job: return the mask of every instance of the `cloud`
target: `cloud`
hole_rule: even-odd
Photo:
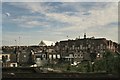
[[[45,3],[34,3],[26,2],[24,3],[11,3],[9,4],[17,8],[19,7],[28,11],[23,13],[25,14],[20,14],[17,16],[11,16],[10,19],[6,18],[8,19],[4,20],[6,24],[6,22],[10,22],[17,25],[20,28],[28,28],[27,30],[31,29],[34,32],[30,32],[30,35],[26,34],[26,36],[32,37],[28,39],[30,39],[31,43],[38,43],[40,39],[41,40],[51,40],[55,41],[65,39],[67,35],[74,39],[76,36],[80,36],[83,35],[84,32],[88,33],[88,36],[93,36],[106,37],[115,41],[117,41],[117,35],[112,33],[117,33],[117,25],[112,24],[113,26],[107,24],[113,23],[117,23],[118,19],[118,4],[116,3],[104,3],[106,2],[100,3],[94,3],[94,4],[90,2],[91,3],[66,3],[62,2],[58,4],[59,3],[49,3],[51,2]],[[14,35],[12,34],[8,34],[9,36],[8,36],[7,40],[9,38],[11,39],[13,38],[9,37],[11,35]],[[24,44],[27,39],[25,39]],[[42,35],[39,37],[37,36]],[[18,12],[19,14],[19,9]],[[34,41],[33,39],[34,37]],[[16,12],[17,14],[17,11]]]
[[[18,25],[19,27],[28,28],[42,27],[47,27],[45,28],[49,27],[49,24],[48,26],[49,22],[43,20],[39,20],[39,19],[43,19],[43,17],[39,16],[19,16],[16,18],[11,19],[10,23],[12,23]]]
[[[59,30],[66,31],[71,30],[71,31],[80,29],[78,30],[81,30],[86,29],[92,27],[94,28],[101,25],[101,26],[104,25],[108,24],[112,22],[117,22],[118,19],[117,14],[117,9],[118,11],[117,6],[117,4],[115,3],[116,4],[112,4],[108,6],[104,7],[104,9],[93,9],[89,10],[90,15],[86,16],[81,14],[83,13],[79,12],[77,13],[80,14],[76,16],[75,14],[75,16],[73,15],[74,16],[67,15],[63,13],[50,13],[46,14],[47,16],[52,18],[53,19],[58,20],[62,22],[65,22],[71,24],[71,26],[67,26]]]
[[[119,0],[113,0],[115,1],[111,0],[90,0],[92,1],[86,0],[29,0],[29,2],[119,2]],[[2,2],[28,2],[28,0],[5,0]]]
[[[19,25],[22,27],[31,28],[38,27],[42,27],[40,26],[44,27],[47,27],[48,25],[48,23],[46,22],[32,21],[27,21],[29,22],[24,22],[26,23]]]
[[[24,2],[18,3],[12,2],[14,3],[9,3],[9,5],[13,5],[13,6],[25,9],[27,9],[31,12],[33,13],[40,12],[38,13],[44,14],[51,8],[53,7],[51,6],[45,6],[47,5],[43,2],[37,2],[39,3],[35,2]]]
[[[8,17],[12,15],[10,13],[6,13],[4,14]]]
[[[70,27],[72,31],[73,29],[74,28],[86,29],[85,28],[94,27],[99,25],[103,25],[113,22],[117,22],[118,18],[117,20],[117,10],[118,10],[117,8],[118,4],[116,3],[93,3],[95,4],[89,3],[63,3],[59,4],[63,7],[62,8],[68,7],[67,8],[69,7],[74,9],[78,12],[73,11],[73,12],[64,11],[64,13],[52,12],[50,11],[58,8],[55,8],[57,5],[52,6],[48,5],[52,3],[38,3],[34,2],[36,3],[24,2],[26,3],[10,3],[10,4],[15,6],[20,7],[27,9],[29,9],[33,14],[36,13],[42,14],[45,16],[43,17],[39,16],[33,17],[29,16],[25,17],[26,16],[20,17],[18,17],[18,21],[20,22],[20,21],[24,22],[25,20],[25,24],[29,26],[29,24],[32,24],[33,27],[35,23],[35,26],[40,24],[41,25],[35,18],[40,19],[42,18],[44,21],[40,23],[46,24],[44,23],[46,22],[50,22],[51,20],[70,24],[67,26],[65,24],[65,29],[66,31],[68,27],[68,30],[70,30]],[[74,15],[69,15],[69,14],[73,14]],[[17,20],[16,17],[15,20]],[[48,19],[47,20],[47,21],[44,20]],[[53,2],[52,4],[54,4]],[[57,11],[59,11],[58,9]],[[84,26],[84,28],[82,27]],[[85,14],[87,15],[84,15]]]

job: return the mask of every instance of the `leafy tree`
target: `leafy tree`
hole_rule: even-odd
[[[113,63],[114,67],[114,71],[120,74],[120,54],[117,54],[114,59],[114,65]]]
[[[103,59],[99,60],[95,60],[95,65],[94,67],[95,71],[98,71],[96,72],[101,71],[106,71],[108,73],[120,73],[120,55],[116,55],[116,53],[113,53],[109,51],[105,51],[107,52],[103,53]]]
[[[90,57],[92,62],[96,59],[97,53],[90,53]]]
[[[2,60],[4,64],[7,60],[5,56],[2,56]]]

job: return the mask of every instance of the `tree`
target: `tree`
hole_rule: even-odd
[[[96,59],[97,53],[90,53],[90,57],[92,62]]]
[[[2,59],[3,63],[6,63],[7,60],[5,56],[2,56]]]
[[[120,74],[120,54],[116,54],[118,55],[114,56],[114,71]]]

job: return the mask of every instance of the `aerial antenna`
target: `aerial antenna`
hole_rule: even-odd
[[[15,40],[15,46],[17,46],[17,40]]]
[[[68,34],[67,36],[66,36],[68,40],[69,38]]]

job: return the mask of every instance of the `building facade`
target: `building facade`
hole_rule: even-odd
[[[66,63],[70,62],[70,64],[76,63],[80,63],[82,61],[94,61],[95,59],[99,59],[103,58],[104,53],[108,51],[112,52],[113,53],[120,52],[120,44],[118,45],[117,43],[110,40],[108,40],[104,38],[97,38],[93,37],[89,38],[86,37],[86,34],[84,34],[84,38],[78,38],[74,40],[70,40],[70,39],[64,41],[56,42],[54,46],[53,45],[49,46],[46,46],[44,42],[42,40],[38,46],[4,46],[2,47],[2,51],[3,51],[1,56],[2,60],[3,66],[6,66],[11,65],[13,67],[29,65],[29,66],[32,65],[37,64],[37,66],[43,66],[45,64],[56,64],[60,62],[64,62],[62,63],[68,62]]]
[[[72,61],[76,61],[89,60],[93,60],[97,58],[101,58],[104,52],[105,53],[106,51],[110,51],[114,53],[117,51],[118,51],[118,44],[114,42],[110,41],[112,40],[107,40],[104,38],[96,38],[92,37],[90,38],[86,38],[86,34],[85,33],[84,38],[80,39],[80,38],[73,40],[68,40],[57,42],[55,46],[55,50],[60,53],[63,59]]]

